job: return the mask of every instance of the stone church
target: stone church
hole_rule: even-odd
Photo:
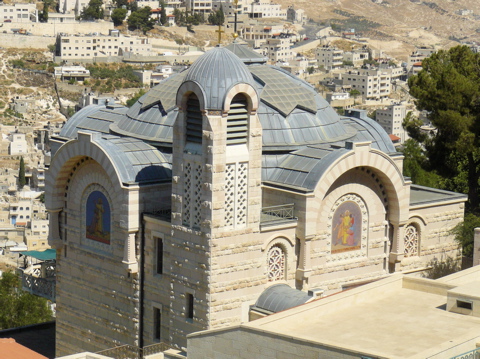
[[[88,350],[94,352],[124,344],[144,347],[160,341],[181,348],[186,346],[186,334],[202,330],[218,328],[250,320],[253,308],[275,313],[272,303],[284,304],[300,293],[303,301],[367,283],[396,273],[422,270],[431,259],[457,255],[457,245],[448,231],[463,219],[465,195],[414,185],[402,173],[403,158],[381,127],[358,109],[340,117],[310,85],[279,68],[267,65],[261,56],[238,43],[208,51],[189,68],[165,80],[138,100],[130,109],[114,103],[87,106],[69,119],[59,135],[51,140],[53,159],[47,175],[46,205],[50,215],[50,244],[57,249],[57,356]]]

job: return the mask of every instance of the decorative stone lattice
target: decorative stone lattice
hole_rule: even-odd
[[[225,226],[230,227],[234,227],[246,224],[247,212],[247,202],[248,180],[248,163],[245,162],[241,163],[228,164],[226,167],[225,178]]]
[[[275,281],[285,279],[285,254],[281,247],[277,246],[272,246],[268,252],[267,259],[268,271],[267,275],[268,277],[268,281]]]
[[[248,163],[244,162],[245,163],[239,163],[238,169],[237,180],[238,189],[237,190],[237,212],[236,217],[237,221],[237,225],[241,225],[246,224],[247,212],[247,202],[248,180]]]
[[[192,171],[192,167],[191,163],[186,163],[185,166],[184,175],[185,179],[184,188],[183,211],[183,217],[182,215],[183,223],[184,225],[189,226],[190,224],[190,211],[191,201]]]
[[[405,248],[405,257],[417,256],[418,254],[418,250],[419,234],[417,228],[413,225],[408,225],[405,230],[404,242]]]
[[[234,226],[235,212],[235,164],[229,164],[226,166],[225,179],[225,226]]]
[[[192,227],[199,227],[201,222],[201,215],[202,181],[202,166],[198,164],[195,166],[194,179],[194,183],[193,187],[194,193],[193,216],[193,220]]]

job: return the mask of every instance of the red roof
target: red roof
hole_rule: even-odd
[[[400,140],[401,140],[401,138],[395,135],[391,134],[389,134],[389,136],[392,141],[392,142],[396,142]]]
[[[11,338],[0,338],[0,351],[2,359],[48,359],[48,358],[18,343],[16,343],[15,339]]]

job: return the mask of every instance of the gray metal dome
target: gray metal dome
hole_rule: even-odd
[[[192,81],[198,84],[204,92],[206,103],[205,105],[206,109],[222,109],[226,93],[236,84],[246,83],[256,88],[254,80],[251,73],[242,61],[234,54],[225,48],[217,47],[206,53],[193,63],[186,76],[184,82]]]

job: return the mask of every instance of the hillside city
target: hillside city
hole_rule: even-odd
[[[422,62],[440,50],[448,50],[452,46],[465,45],[475,54],[480,52],[480,42],[471,39],[453,39],[448,47],[426,41],[409,43],[404,52],[389,48],[388,41],[379,41],[368,21],[360,21],[358,28],[346,27],[340,21],[327,21],[309,17],[309,11],[301,8],[304,2],[297,2],[286,7],[268,0],[236,0],[232,1],[203,0],[202,1],[159,0],[138,0],[133,2],[124,0],[43,0],[38,2],[4,1],[0,3],[0,130],[2,136],[0,146],[1,156],[0,190],[0,272],[16,271],[19,274],[22,289],[48,299],[48,304],[55,314],[56,293],[55,262],[60,258],[76,258],[75,245],[69,245],[69,257],[67,257],[67,249],[58,250],[62,246],[54,233],[64,233],[65,241],[69,230],[80,235],[72,229],[76,222],[66,209],[57,210],[69,216],[52,212],[54,200],[58,207],[59,199],[50,199],[45,195],[49,193],[58,197],[55,189],[49,189],[46,186],[60,186],[47,180],[50,166],[57,171],[59,178],[76,176],[75,168],[82,168],[84,159],[87,163],[94,155],[80,159],[80,155],[70,160],[78,162],[70,173],[59,171],[60,166],[53,158],[63,158],[62,147],[74,142],[85,142],[92,146],[98,134],[87,134],[96,131],[107,137],[108,131],[105,130],[102,121],[119,125],[117,134],[129,136],[137,130],[140,134],[143,123],[148,123],[150,119],[141,119],[135,131],[114,121],[126,114],[129,115],[138,110],[139,119],[142,111],[148,111],[158,104],[158,109],[165,116],[173,110],[163,107],[149,97],[149,94],[158,95],[163,101],[176,101],[174,96],[165,94],[176,86],[181,91],[179,79],[190,78],[192,71],[185,75],[186,71],[194,69],[196,61],[205,61],[210,51],[220,51],[219,48],[230,48],[236,55],[243,54],[241,59],[251,70],[254,80],[264,85],[268,81],[276,81],[277,89],[283,86],[278,76],[265,70],[255,70],[256,65],[270,65],[288,78],[295,78],[298,83],[290,91],[296,91],[297,88],[304,88],[290,99],[283,98],[284,104],[275,103],[281,97],[277,92],[278,98],[271,94],[263,101],[282,113],[288,101],[298,101],[295,111],[304,110],[313,105],[300,98],[306,91],[313,91],[327,102],[325,106],[334,109],[338,117],[356,118],[360,123],[351,126],[360,132],[361,121],[375,121],[370,130],[364,130],[372,134],[381,127],[389,138],[386,145],[378,145],[387,138],[375,135],[356,135],[355,141],[349,142],[339,137],[333,141],[332,148],[343,147],[342,141],[346,141],[345,149],[366,151],[365,146],[379,146],[378,150],[389,154],[392,163],[401,167],[404,160],[393,153],[402,153],[405,143],[410,137],[405,127],[405,118],[417,118],[421,122],[420,129],[426,135],[437,131],[429,116],[429,111],[418,109],[418,102],[410,93],[409,79],[422,71]],[[156,328],[151,334],[154,343],[159,343],[156,347],[152,344],[151,353],[123,354],[120,350],[69,356],[82,345],[74,342],[58,346],[59,340],[66,342],[72,339],[68,337],[68,326],[60,327],[57,323],[57,353],[54,347],[44,350],[42,355],[31,352],[31,358],[206,358],[217,350],[225,354],[217,357],[245,357],[240,355],[241,348],[236,348],[229,354],[226,348],[262,339],[263,331],[278,332],[278,337],[288,336],[288,329],[298,332],[300,339],[295,344],[281,342],[278,347],[273,342],[266,347],[275,354],[258,353],[256,356],[250,352],[248,357],[280,358],[280,357],[313,358],[313,355],[326,358],[426,358],[428,345],[440,347],[442,344],[430,344],[427,337],[425,346],[420,345],[412,338],[406,339],[415,342],[410,349],[412,352],[402,349],[398,357],[390,353],[386,345],[377,343],[376,349],[358,343],[360,333],[350,337],[351,348],[347,345],[336,353],[324,348],[338,346],[332,333],[332,338],[328,334],[325,342],[319,342],[310,346],[303,343],[312,339],[302,331],[295,318],[309,319],[316,316],[314,305],[309,307],[304,314],[296,305],[307,303],[312,297],[325,297],[327,303],[345,310],[346,314],[362,316],[362,305],[365,312],[373,309],[365,297],[375,295],[384,298],[385,306],[395,306],[399,304],[382,292],[380,283],[385,280],[385,294],[403,287],[400,297],[407,303],[431,300],[441,306],[445,302],[437,297],[449,295],[447,305],[450,308],[454,301],[458,307],[451,311],[477,316],[478,294],[470,294],[471,288],[467,284],[477,279],[473,267],[463,276],[459,274],[451,279],[428,284],[426,279],[411,277],[404,279],[383,274],[419,272],[428,268],[426,261],[403,260],[421,249],[417,231],[412,234],[416,239],[400,246],[399,255],[392,249],[389,254],[387,249],[380,254],[374,251],[384,247],[383,239],[372,243],[372,248],[365,249],[365,257],[375,252],[379,262],[375,264],[375,274],[383,267],[381,275],[366,275],[368,264],[358,265],[366,269],[355,272],[355,280],[345,280],[348,285],[337,285],[341,281],[329,277],[321,291],[309,285],[314,281],[308,272],[312,270],[307,268],[314,260],[327,250],[323,247],[315,248],[315,256],[308,260],[294,242],[288,254],[296,257],[283,257],[281,266],[286,271],[286,260],[289,266],[297,266],[297,272],[279,275],[299,293],[308,293],[310,299],[300,298],[298,293],[295,305],[291,304],[278,318],[281,321],[279,328],[268,315],[278,311],[270,310],[275,303],[269,303],[266,295],[263,308],[249,313],[246,318],[250,320],[259,318],[258,324],[249,324],[244,327],[234,320],[230,321],[229,313],[220,315],[217,323],[213,318],[210,324],[200,325],[194,319],[195,292],[186,292],[182,299],[188,303],[179,312],[186,316],[188,323],[194,323],[193,328],[180,329],[173,326],[164,334],[166,324],[161,323],[166,308],[160,299],[152,301],[152,324]],[[423,195],[422,188],[408,189],[408,193],[416,193],[411,198],[401,197],[407,194],[398,194],[398,202],[406,206],[410,203],[410,216],[391,221],[391,229],[387,223],[388,216],[371,218],[373,231],[376,233],[395,231],[395,236],[400,236],[395,225],[408,222],[408,218],[419,217],[419,233],[426,233],[429,223],[441,222],[435,231],[437,237],[452,235],[445,228],[452,228],[463,220],[463,211],[466,199],[455,192],[436,192]],[[292,202],[297,201],[292,193],[302,186],[298,181],[288,182],[286,173],[283,180],[286,182],[282,186],[275,184],[274,175],[265,183],[264,196],[273,198],[263,202],[271,207],[284,203],[280,198],[283,196],[273,193],[279,188],[287,189],[284,195]],[[128,274],[121,274],[125,282],[135,277],[138,272],[135,256],[128,251],[140,251],[140,242],[125,242],[125,254],[115,246],[115,251],[121,251]],[[155,229],[158,221],[165,219],[153,204],[149,211],[147,203],[142,213],[147,213],[146,225],[145,233],[156,233],[155,236],[168,236],[162,232],[171,233],[165,229]],[[358,195],[354,195],[353,192],[362,192],[351,183],[352,192],[346,198],[357,206],[359,212],[345,211],[339,222],[346,221],[349,212],[350,228],[354,228],[353,212],[358,216],[366,216],[362,211],[365,205],[368,207]],[[175,173],[176,144],[166,146],[161,141],[148,143],[163,150],[157,157],[171,164],[167,172]],[[467,7],[465,1],[458,4],[459,8],[450,15],[456,19],[465,19],[465,22],[476,23],[480,30],[480,14]],[[465,343],[455,349],[445,347],[445,351],[429,358],[457,358],[456,356],[468,351],[475,340],[460,332],[459,337],[465,335]],[[437,248],[441,240],[429,244],[427,256],[441,253],[457,253],[457,248],[453,241],[447,245]],[[367,168],[374,165],[358,165],[359,170],[347,177],[362,183],[363,178],[371,175],[378,183],[386,180],[381,176],[374,177]],[[342,254],[343,259],[321,259],[333,270],[338,261],[345,260],[350,264],[342,264],[341,272],[355,267],[355,257]],[[121,347],[124,344],[143,349],[150,341],[137,338],[130,343],[122,343],[119,336],[109,342],[110,347]],[[204,329],[223,328],[229,325],[239,325],[233,332],[219,332],[218,337],[205,331],[205,334],[190,334]],[[381,185],[375,193],[383,193],[383,201],[395,190],[399,193],[401,186],[394,182],[391,187]],[[281,222],[267,231],[282,231],[282,236],[288,239],[293,227]],[[356,328],[356,324],[343,315],[335,317],[330,310],[325,310],[325,318],[338,323],[344,320]],[[175,184],[171,193],[164,194],[161,185],[154,190],[173,203],[183,189],[175,192]],[[283,239],[279,248],[297,240],[302,248],[310,248],[309,239],[300,239],[293,234],[293,240]],[[278,151],[279,158],[288,152],[276,135],[270,135],[278,141],[268,151]],[[104,246],[114,240],[109,238],[97,241],[103,242],[89,249],[91,253],[94,249],[106,254],[110,249]],[[272,167],[280,168],[285,171],[292,169],[277,162],[274,166],[266,157],[263,159],[266,174]],[[0,354],[3,344],[8,350],[27,350],[16,346],[17,342],[0,339]],[[316,158],[321,154],[298,154],[298,166],[302,163],[314,169],[315,164],[305,164],[305,158]],[[355,313],[349,310],[347,302],[348,291],[360,304],[355,306]],[[480,339],[479,323],[475,318],[466,324]],[[202,152],[192,145],[184,148],[185,158]],[[329,213],[329,220],[337,215],[333,210],[342,207],[342,201],[331,200],[332,212]],[[212,208],[228,198],[207,204],[198,202],[198,207]],[[357,287],[367,282],[369,292],[364,298]],[[443,326],[464,325],[447,319],[438,319]],[[150,259],[159,265],[158,243],[148,248],[156,252],[156,259]],[[329,326],[315,321],[319,331],[329,331]],[[279,292],[278,295],[293,301],[293,293]],[[371,0],[376,6],[388,6],[388,1]],[[175,209],[169,209],[170,222],[175,224]],[[331,244],[331,254],[346,253]],[[410,188],[411,179],[398,180],[403,186]],[[361,251],[365,248],[351,242],[351,250]],[[384,321],[388,314],[378,311],[378,321]],[[96,212],[102,200],[113,201],[113,197],[99,197]],[[241,226],[232,219],[232,226],[239,234]],[[69,273],[73,270],[66,261],[61,267]],[[56,229],[50,228],[53,215],[57,216]],[[124,230],[121,223],[125,219],[112,221],[112,227],[117,225]],[[84,352],[93,351],[97,344],[86,345]],[[186,223],[172,225],[171,234]],[[69,187],[79,184],[76,181],[66,184],[65,198]],[[137,135],[140,140],[148,142],[148,134]],[[412,315],[420,318],[422,309],[415,309]],[[179,129],[171,130],[172,144]],[[396,238],[387,243],[385,239],[385,249],[387,245],[393,248]],[[300,138],[308,135],[293,132],[292,137]],[[148,150],[135,142],[139,152]],[[204,116],[215,116],[214,111],[208,110]],[[438,12],[434,1],[428,7]],[[410,4],[426,4],[416,0],[410,0]],[[230,337],[234,334],[240,338],[238,343]],[[157,219],[148,219],[149,213],[154,213]],[[162,276],[162,271],[157,267],[155,275]],[[330,325],[333,334],[339,325]],[[418,297],[413,294],[407,298],[407,293],[417,291]],[[235,210],[235,216],[241,217],[241,210]],[[347,233],[341,244],[347,246]],[[393,178],[395,171],[384,171]],[[141,201],[141,194],[130,202]],[[365,331],[373,330],[380,337],[381,335],[367,325]],[[97,111],[102,106],[104,113],[100,116]],[[181,267],[173,258],[172,253],[169,260]],[[293,346],[295,351],[289,353],[287,347]],[[396,206],[392,205],[384,207],[389,211]],[[236,304],[231,304],[231,310],[237,310]],[[164,337],[170,339],[170,343],[164,344]],[[176,320],[174,314],[169,318],[173,323]],[[246,156],[244,151],[237,154],[239,157]],[[247,171],[255,171],[252,163]],[[262,162],[261,154],[254,161]],[[338,296],[333,294],[349,288]],[[326,179],[331,185],[335,179]],[[151,184],[145,179],[145,188]],[[179,178],[171,174],[174,182]],[[92,293],[89,300],[96,301]],[[380,204],[370,205],[371,210]],[[70,276],[63,277],[65,284]],[[86,172],[79,172],[82,176],[87,176]],[[172,299],[175,295],[172,283]],[[7,332],[2,338],[10,338]],[[260,223],[260,232],[265,231]],[[219,52],[218,56],[229,56]],[[213,71],[212,79],[218,75]],[[202,137],[202,133],[191,135]],[[129,229],[127,237],[134,231]],[[91,340],[99,344],[100,339]],[[347,129],[343,137],[350,133]],[[184,239],[185,244],[192,239]],[[427,31],[424,27],[418,31]],[[196,233],[194,229],[187,233]],[[123,143],[122,146],[134,145]],[[326,199],[330,192],[325,192]],[[267,293],[275,298],[274,293]],[[194,92],[195,87],[188,88]],[[100,170],[93,166],[95,172]],[[70,152],[76,151],[73,146]],[[282,217],[291,220],[293,217]],[[408,225],[405,230],[408,236]],[[257,193],[251,189],[249,193]],[[283,305],[281,301],[275,304]],[[308,217],[306,209],[304,215]]]

